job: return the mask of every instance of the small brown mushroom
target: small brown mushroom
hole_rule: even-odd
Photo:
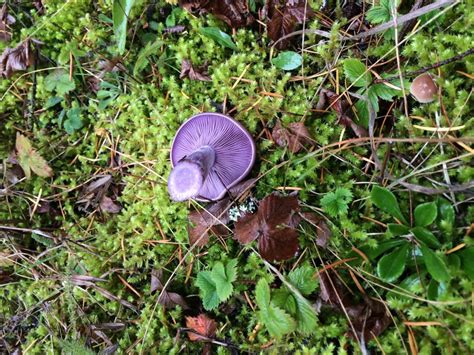
[[[438,90],[437,86],[430,74],[424,73],[415,78],[412,83],[410,88],[410,92],[418,102],[423,103],[428,103],[434,100]]]

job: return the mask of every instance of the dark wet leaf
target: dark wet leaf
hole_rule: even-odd
[[[205,81],[211,81],[211,79],[208,74],[207,70],[207,66],[206,62],[204,65],[198,67],[194,67],[190,60],[184,59],[183,60],[181,65],[181,69],[180,78],[186,78],[186,77],[192,80]]]
[[[15,18],[8,14],[8,8],[6,3],[5,3],[0,10],[0,41],[8,42],[11,38],[11,33],[9,30],[9,25],[11,25],[15,23],[16,22]]]
[[[9,78],[16,72],[25,70],[34,63],[34,54],[31,49],[31,40],[27,39],[19,44],[14,48],[6,48],[0,57],[0,76],[5,76],[3,77]]]
[[[298,224],[299,220],[296,215],[300,209],[297,196],[280,196],[279,194],[273,193],[262,200],[256,214],[251,215],[247,215],[237,221],[235,227],[235,238],[244,245],[258,238],[258,245],[260,254],[267,260],[271,261],[276,260],[285,260],[294,256],[299,248],[298,239],[298,234],[295,228]]]
[[[288,147],[292,153],[296,153],[303,149],[306,144],[311,144],[312,140],[308,130],[303,122],[298,122],[290,123],[287,128],[283,128],[280,122],[277,122],[272,132],[272,137],[279,146],[284,147]]]
[[[201,27],[200,29],[200,33],[206,37],[207,37],[215,41],[221,45],[228,48],[235,50],[237,50],[237,46],[235,44],[232,40],[232,37],[218,28],[216,27]]]
[[[93,181],[83,187],[76,203],[81,211],[91,212],[98,208],[103,212],[112,213],[119,213],[122,208],[122,206],[116,202],[121,190],[117,184],[115,184],[111,175],[98,175]]]
[[[168,287],[164,292],[163,289],[163,274],[162,270],[157,270],[153,269],[151,273],[151,293],[157,291],[159,294],[158,302],[166,308],[173,308],[178,305],[185,309],[190,309],[187,303],[183,297],[177,293],[171,292],[168,291]]]
[[[216,336],[217,324],[215,321],[204,314],[201,314],[196,317],[186,317],[186,326],[194,332],[188,332],[188,336],[191,341],[205,341]]]
[[[207,210],[199,211],[191,211],[188,216],[190,223],[188,227],[189,240],[191,245],[202,246],[206,245],[208,242],[210,237],[210,233],[214,234],[218,236],[223,236],[227,234],[227,230],[224,225],[229,222],[228,216],[224,209],[221,210],[216,208],[213,212]]]
[[[309,212],[305,212],[307,213],[302,213],[303,218],[316,228],[316,244],[324,249],[326,247],[332,235],[331,231],[328,226],[324,218],[318,216],[317,214]]]

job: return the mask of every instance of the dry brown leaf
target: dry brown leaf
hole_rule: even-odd
[[[4,51],[0,57],[0,76],[5,76],[3,77],[9,78],[16,72],[25,70],[34,63],[34,55],[31,49],[31,40],[27,39],[19,44],[13,49],[7,47]]]
[[[120,205],[113,201],[113,199],[107,196],[103,195],[100,201],[99,206],[102,212],[106,212],[108,213],[115,214],[120,212],[122,208]]]
[[[292,153],[296,153],[303,149],[305,145],[313,143],[311,137],[307,128],[303,122],[298,122],[290,123],[287,128],[283,128],[279,120],[274,127],[272,133],[272,137],[277,144],[282,147],[288,147]]]
[[[217,323],[212,319],[208,317],[205,314],[201,314],[196,317],[186,317],[186,326],[195,332],[188,332],[188,336],[191,341],[206,341],[206,338],[211,338],[215,337],[217,328]]]
[[[8,8],[6,3],[1,7],[0,12],[0,41],[8,42],[11,38],[11,33],[9,30],[9,25],[11,25],[15,23],[16,22],[15,18],[8,14]]]
[[[207,64],[197,67],[193,67],[193,66],[190,60],[183,59],[182,63],[181,68],[180,78],[187,78],[186,77],[192,80],[205,81],[211,81],[211,79],[208,75],[207,70]]]
[[[177,293],[172,292],[168,292],[168,290],[163,291],[163,275],[162,270],[157,270],[153,269],[151,273],[151,292],[159,291],[158,303],[162,304],[166,308],[173,308],[177,305],[181,306],[184,310],[189,309],[189,307],[187,303],[183,297]]]

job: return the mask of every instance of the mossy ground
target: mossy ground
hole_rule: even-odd
[[[322,45],[314,35],[308,35],[305,43],[304,66],[299,72],[286,73],[271,65],[268,38],[254,29],[240,29],[232,36],[238,50],[227,49],[198,33],[201,26],[216,26],[230,32],[224,23],[210,16],[197,17],[182,11],[178,20],[187,30],[181,34],[163,34],[164,22],[172,6],[162,2],[136,1],[130,17],[127,51],[122,61],[126,70],[104,75],[104,80],[119,84],[119,96],[103,109],[96,94],[89,89],[88,79],[98,74],[98,62],[117,55],[112,27],[105,17],[111,17],[112,1],[45,1],[46,13],[40,16],[32,6],[13,3],[11,12],[16,18],[12,44],[29,37],[40,40],[41,63],[38,69],[0,82],[0,156],[4,161],[3,170],[11,166],[5,160],[14,149],[16,132],[26,132],[43,157],[48,160],[55,173],[52,179],[36,177],[16,184],[3,196],[0,191],[0,225],[31,229],[40,228],[55,236],[54,240],[0,229],[0,267],[11,274],[10,282],[0,285],[0,328],[5,352],[18,348],[37,354],[67,351],[74,340],[98,353],[107,346],[102,340],[91,341],[86,329],[93,324],[119,322],[126,326],[118,331],[104,331],[120,352],[169,353],[195,353],[202,344],[189,342],[180,328],[186,327],[182,309],[164,310],[150,291],[151,269],[163,269],[167,275],[175,272],[171,288],[199,306],[198,289],[193,285],[197,273],[216,262],[238,257],[239,265],[235,296],[210,314],[219,324],[217,336],[239,346],[242,351],[341,354],[361,351],[355,341],[346,336],[348,322],[342,314],[324,310],[318,315],[319,325],[310,335],[292,334],[280,340],[272,339],[259,323],[254,308],[254,285],[262,277],[271,280],[271,273],[253,249],[244,248],[230,236],[222,240],[213,238],[207,246],[189,253],[187,213],[194,203],[171,203],[165,184],[170,170],[169,147],[178,126],[190,116],[226,103],[233,116],[254,135],[258,149],[257,162],[251,174],[259,179],[253,194],[260,199],[281,186],[297,190],[305,208],[320,211],[320,196],[341,186],[350,189],[355,197],[347,214],[330,220],[332,236],[328,250],[317,249],[311,230],[301,230],[301,256],[278,265],[283,273],[304,262],[317,268],[348,256],[353,245],[376,244],[387,238],[383,227],[373,221],[390,222],[390,218],[373,207],[368,197],[373,183],[384,183],[370,164],[370,142],[330,145],[351,138],[351,132],[338,124],[335,113],[316,114],[313,110],[321,87],[344,90],[342,59],[348,57],[371,58],[372,63],[390,51],[386,59],[396,60],[392,42],[370,43],[366,50],[334,40]],[[467,184],[474,178],[469,145],[432,144],[433,132],[411,126],[435,127],[464,126],[450,135],[459,138],[473,137],[472,75],[474,64],[472,56],[438,69],[442,100],[421,106],[408,97],[410,119],[398,105],[386,111],[386,124],[376,134],[393,138],[426,138],[423,142],[407,141],[380,145],[377,152],[392,175],[412,183],[433,187],[429,179],[444,183],[443,162],[452,184]],[[396,322],[367,346],[375,352],[396,353],[409,352],[411,333],[421,354],[466,352],[474,350],[473,330],[472,283],[461,270],[452,269],[454,277],[441,299],[429,301],[424,286],[414,285],[407,298],[387,291],[391,288],[376,277],[374,264],[356,269],[360,281],[369,295],[385,300]],[[461,2],[427,25],[430,16],[423,17],[421,25],[401,49],[403,71],[412,71],[449,58],[470,48],[474,42],[472,1]],[[115,183],[123,189],[119,201],[124,209],[117,215],[81,212],[76,205],[81,187],[97,174],[112,174]],[[274,144],[269,133],[279,118],[284,124],[304,120],[317,145],[296,155]],[[58,106],[43,109],[53,93],[45,89],[45,76],[54,68],[71,69],[76,87]],[[458,210],[454,245],[473,242],[466,233],[474,218],[471,193],[463,191],[454,195]],[[182,59],[190,59],[196,66],[207,61],[212,82],[201,82],[178,78]],[[69,276],[78,274],[105,278],[99,285],[113,295],[136,306],[135,311],[91,288],[75,286]],[[57,121],[61,110],[80,106],[84,128],[67,135]],[[435,197],[410,191],[395,183],[393,188],[407,216],[417,203],[433,201]],[[142,47],[158,39],[163,42],[144,71],[131,75]],[[49,201],[59,213],[54,218],[31,212],[38,200]],[[442,326],[406,327],[403,321],[438,321]],[[216,346],[217,353],[228,353],[228,348]],[[295,80],[299,76],[313,76],[312,80]],[[317,19],[308,27],[319,28]],[[327,74],[328,64],[337,70]],[[69,53],[76,53],[72,65]],[[346,277],[355,290],[353,279]]]

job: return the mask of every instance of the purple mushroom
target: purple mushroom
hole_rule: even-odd
[[[216,113],[201,113],[190,118],[180,127],[173,141],[171,151],[171,160],[173,168],[168,179],[168,190],[172,199],[176,201],[182,201],[192,198],[202,201],[214,201],[222,198],[230,188],[242,180],[249,172],[254,164],[255,156],[255,145],[251,136],[243,126],[228,116]]]

